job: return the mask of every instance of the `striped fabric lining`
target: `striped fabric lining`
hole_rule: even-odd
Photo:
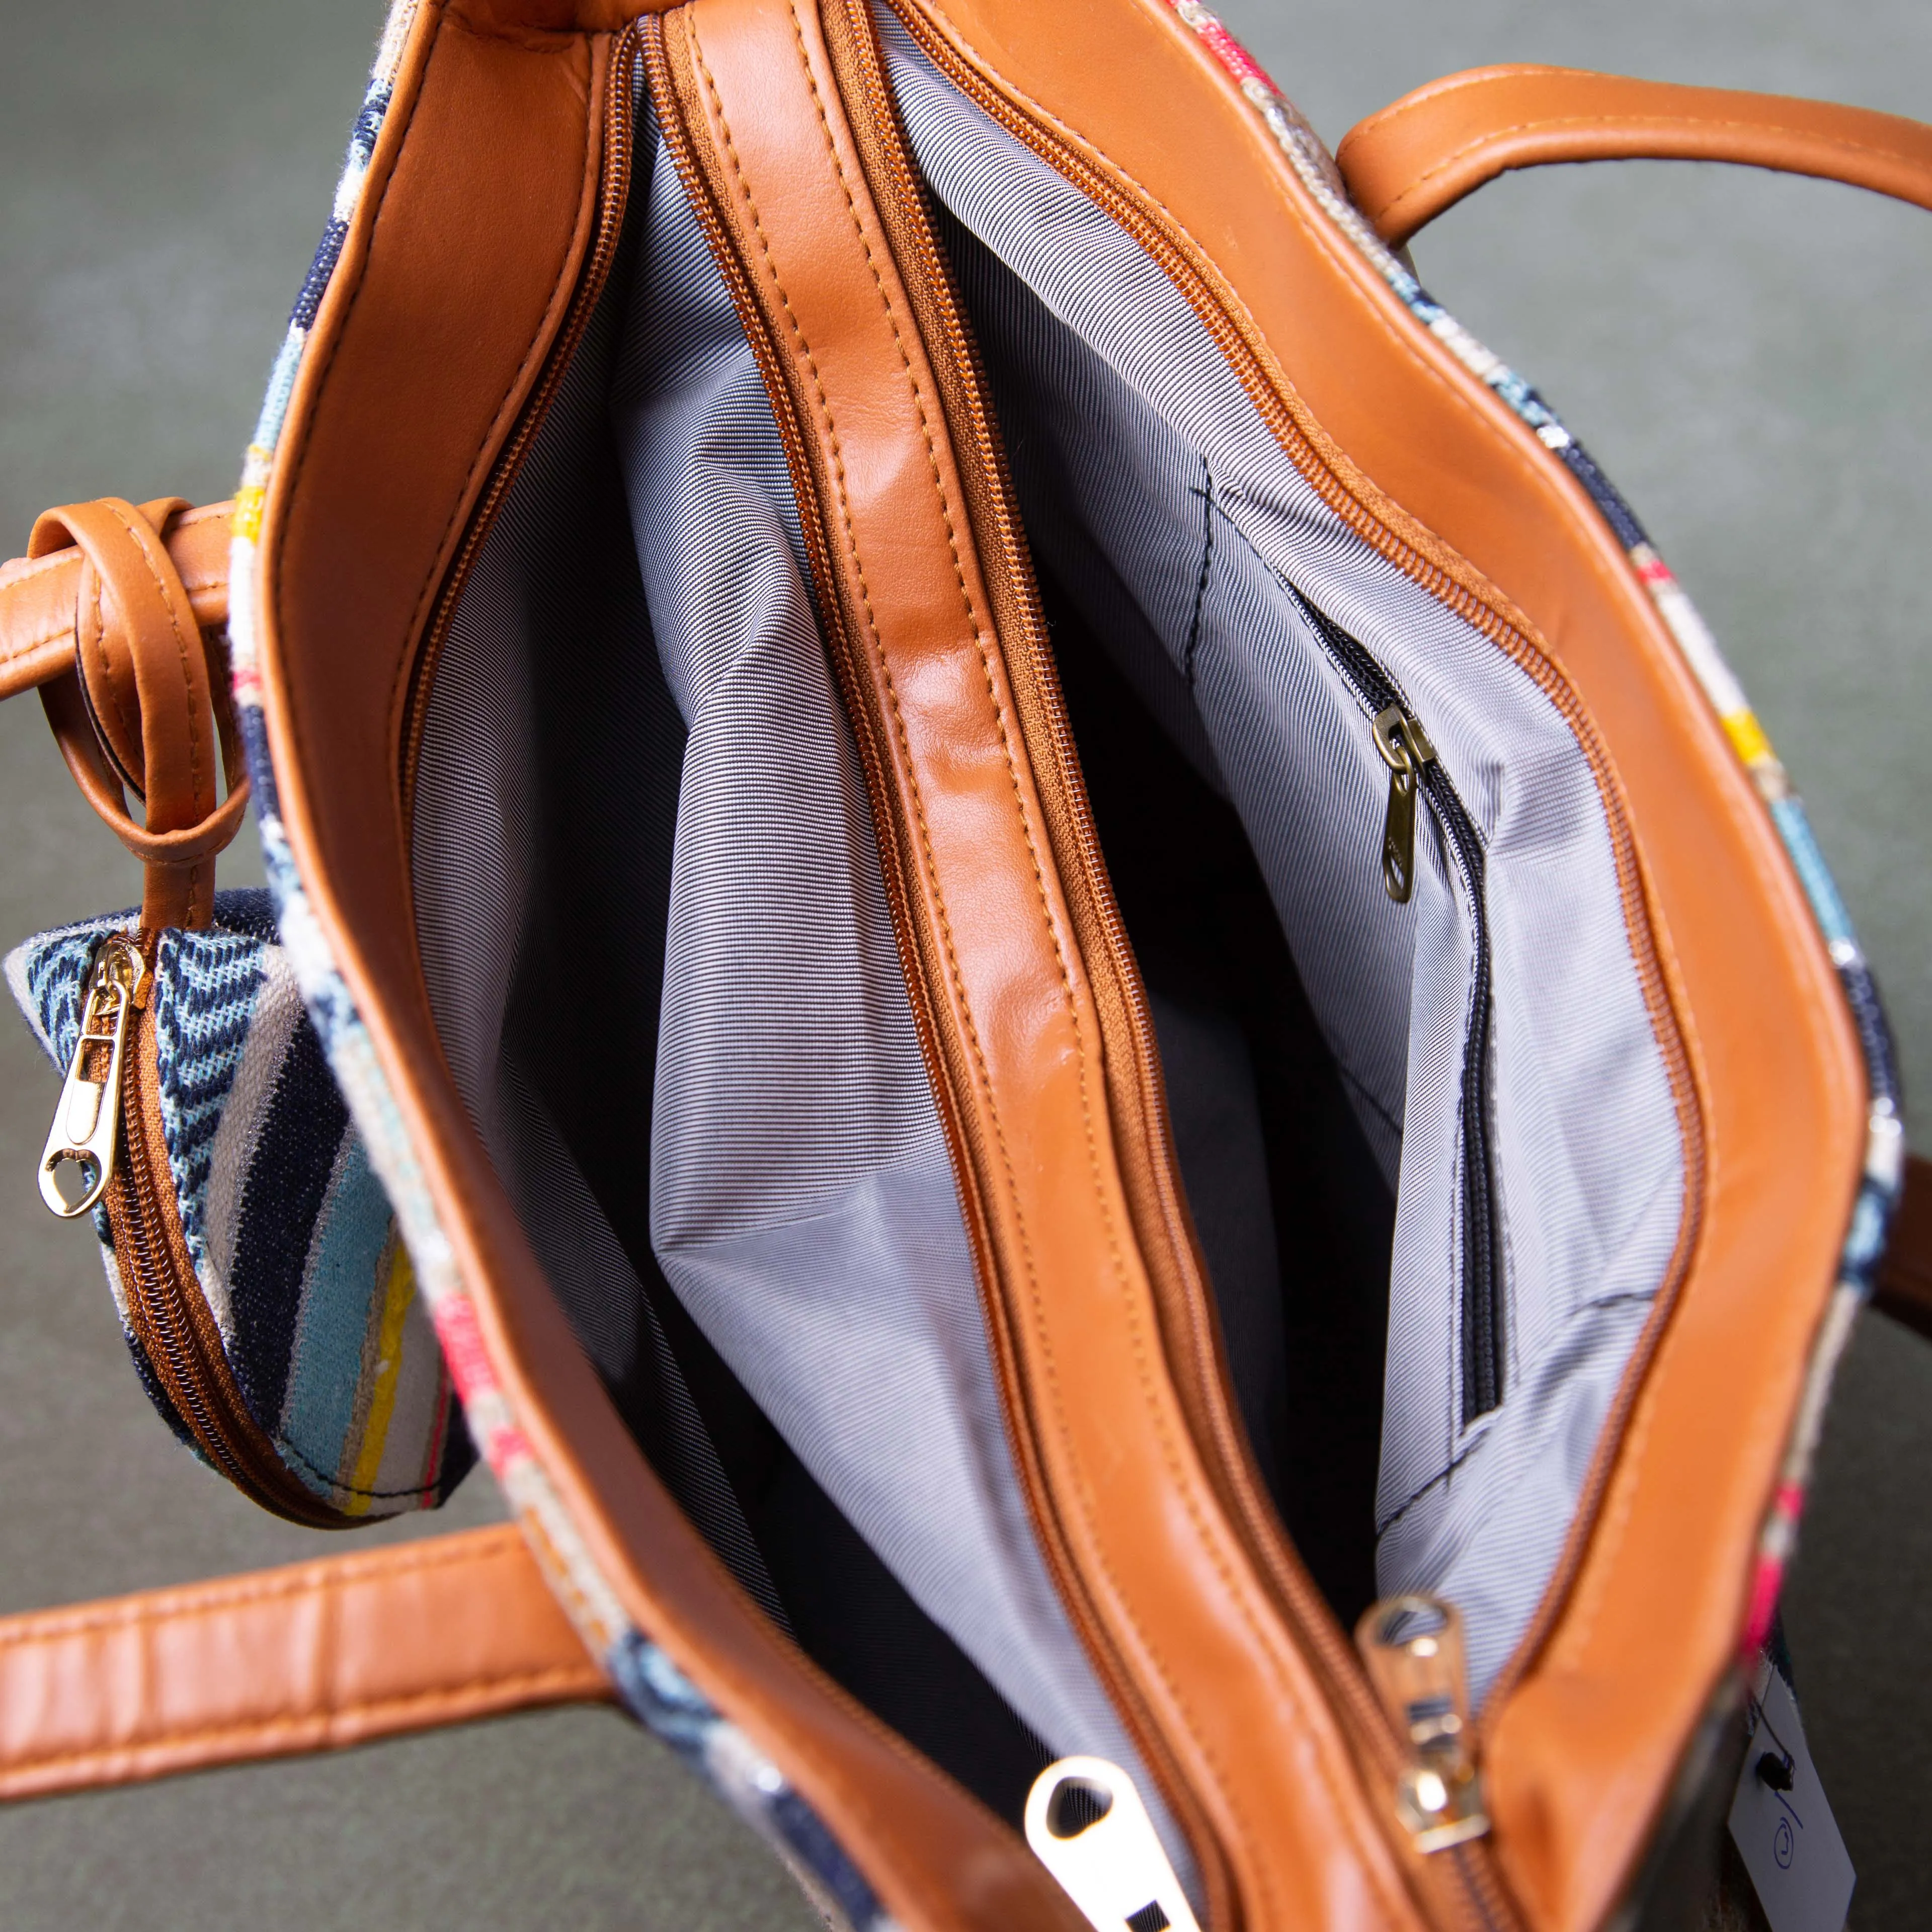
[[[640,138],[626,250],[636,265],[600,310],[473,569],[440,662],[418,769],[413,860],[420,932],[434,1010],[460,1088],[556,1286],[608,1384],[622,1389],[640,1338],[626,1316],[669,1286],[817,1482],[911,1595],[1057,1756],[1094,1752],[1138,1768],[1132,1745],[1070,1625],[1037,1549],[1009,1451],[950,1162],[912,1022],[856,752],[817,626],[783,447],[749,344],[668,154]],[[569,1022],[526,987],[543,947],[628,958],[640,1005],[662,961],[650,1172],[649,1235],[664,1282],[646,1286],[542,1095]],[[670,713],[680,730],[589,749],[578,725],[566,754],[604,758],[632,795],[622,815],[556,804],[558,750],[544,754],[530,670],[566,635],[579,656],[582,705]],[[572,529],[602,520],[586,506],[614,432],[648,610],[628,613],[629,635],[585,634],[610,620],[557,580]],[[777,1605],[695,1411],[645,1442],[691,1516],[760,1599]],[[594,914],[547,898],[542,820],[555,812],[589,850],[600,902]],[[661,894],[668,928],[653,937],[620,913],[626,940],[590,939],[590,921]],[[610,1028],[598,1045],[609,1077],[624,1085],[648,1076]],[[606,1197],[633,1240],[642,1202]],[[654,1372],[681,1396],[679,1365],[668,1358]]]
[[[172,1183],[189,1256],[245,1402],[285,1463],[314,1493],[349,1515],[386,1516],[441,1502],[473,1461],[433,1333],[418,1308],[388,1208],[327,1072],[278,946],[268,896],[259,891],[220,894],[210,929],[164,932],[157,944],[153,992],[159,1107]],[[64,1070],[74,1048],[81,990],[101,938],[133,927],[129,914],[44,934],[10,955],[4,970],[17,1002],[56,1065]],[[110,1280],[144,1385],[177,1436],[190,1440],[130,1332],[104,1215],[96,1216]]]
[[[1377,1526],[1379,1588],[1438,1591],[1462,1610],[1478,1700],[1528,1624],[1560,1553],[1592,1447],[1676,1246],[1684,1197],[1676,1106],[1630,945],[1608,825],[1588,765],[1560,715],[1526,674],[1360,542],[1294,471],[1185,300],[1135,242],[1060,177],[945,82],[890,16],[883,32],[896,93],[926,180],[952,216],[948,244],[986,359],[1031,539],[1168,730],[1240,812],[1316,1012],[1397,1193]],[[1420,718],[1483,840],[1492,992],[1490,1148],[1503,1238],[1502,1403],[1465,1422],[1461,1288],[1463,1043],[1471,1023],[1474,934],[1460,874],[1438,836],[1421,843],[1411,904],[1390,903],[1378,867],[1388,772],[1372,744],[1368,710],[1324,649],[1297,593],[1368,649]]]
[[[230,565],[231,658],[237,712],[283,949],[334,1078],[394,1211],[420,1296],[430,1312],[470,1431],[513,1508],[560,1602],[634,1716],[674,1748],[768,1843],[833,1926],[856,1932],[890,1932],[892,1922],[862,1875],[767,1755],[714,1708],[655,1642],[634,1624],[530,1444],[494,1363],[389,1082],[305,891],[284,828],[262,704],[260,531],[296,378],[350,227],[364,215],[364,187],[403,62],[418,37],[437,23],[423,0],[394,0],[331,216],[273,370],[236,498]]]
[[[311,322],[358,201],[362,176],[380,132],[388,90],[418,13],[418,0],[403,0],[394,10],[330,229],[276,368],[244,479],[235,550],[236,679],[284,941],[337,1073],[398,1208],[473,1424],[579,1624],[604,1654],[634,1709],[699,1763],[710,1778],[797,1862],[832,1876],[818,1882],[847,1922],[863,1926],[878,1916],[877,1902],[813,1820],[790,1817],[797,1802],[773,1767],[704,1702],[664,1657],[628,1623],[523,1438],[493,1371],[384,1077],[304,896],[277,814],[256,680],[254,588],[260,507],[272,470],[284,412]],[[1847,1253],[1848,1288],[1862,1288],[1879,1252],[1899,1165],[1895,1110],[1875,1106],[1872,1178]],[[1333,176],[1298,146],[1299,134],[1280,97],[1204,10],[1182,0],[1177,10],[1220,51],[1232,78],[1274,130],[1298,167],[1317,173],[1333,202]],[[1830,1346],[1821,1347],[1807,1416],[1814,1420],[1829,1368]],[[1850,935],[1826,916],[1829,904],[1810,868],[1800,863],[1829,931]],[[1793,1467],[1802,1474],[1807,1430],[1799,1430]],[[1353,212],[1337,202],[1330,210],[1346,226]],[[1775,1521],[1767,1532],[1767,1561],[1774,1558]],[[1889,1088],[1874,1071],[1880,1100],[1889,1100]],[[1863,1019],[1876,1004],[1854,1001]],[[1874,1070],[1888,1064],[1874,1044]]]
[[[1761,1533],[1742,1651],[1754,1658],[1768,1634],[1791,1554],[1833,1379],[1858,1311],[1870,1294],[1902,1185],[1906,1151],[1896,1058],[1874,979],[1798,796],[1712,634],[1619,494],[1535,389],[1436,302],[1349,201],[1328,151],[1258,64],[1199,0],[1165,0],[1212,52],[1231,81],[1262,118],[1311,195],[1424,327],[1519,416],[1576,478],[1616,536],[1720,721],[1774,824],[1828,950],[1861,1043],[1868,1080],[1867,1148],[1861,1184],[1841,1252],[1832,1302],[1815,1345],[1774,1498]]]

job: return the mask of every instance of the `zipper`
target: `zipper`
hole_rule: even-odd
[[[94,1209],[107,1190],[116,1162],[130,1032],[149,998],[152,978],[140,946],[121,934],[104,939],[95,952],[83,988],[76,1042],[38,1170],[39,1190],[49,1210],[63,1220],[77,1219]]]
[[[414,787],[436,663],[476,560],[540,430],[605,286],[619,246],[628,203],[634,152],[634,111],[641,29],[633,20],[614,39],[607,74],[596,230],[562,322],[545,358],[544,366],[507,443],[500,452],[443,583],[412,668],[399,755],[404,824],[412,824]]]
[[[1486,856],[1480,835],[1412,708],[1372,654],[1292,587],[1286,586],[1321,645],[1370,718],[1376,748],[1390,772],[1381,858],[1384,888],[1396,903],[1407,903],[1414,890],[1416,797],[1425,797],[1453,859],[1474,934],[1470,996],[1460,1079],[1459,1188],[1462,1232],[1460,1303],[1462,1423],[1466,1429],[1500,1402],[1503,1376],[1501,1267],[1498,1250],[1490,1131],[1492,1002],[1490,938],[1484,889]]]
[[[1406,1742],[1411,1755],[1394,1788],[1396,1813],[1416,1850],[1426,1855],[1460,1846],[1486,1834],[1490,1828],[1470,1738],[1466,1646],[1460,1614],[1452,1604],[1430,1595],[1406,1594],[1376,1603],[1360,1618],[1354,1634],[1365,1668],[1395,1730]]]
[[[1364,542],[1504,650],[1546,691],[1591,754],[1600,778],[1607,768],[1576,700],[1533,645],[1450,576],[1370,515],[1337,481],[1279,396],[1227,310],[1168,237],[1078,152],[989,85],[911,0],[887,0],[900,22],[937,69],[993,119],[1072,183],[1139,242],[1187,297],[1288,456],[1329,506]],[[1214,1359],[1212,1317],[1197,1305],[1187,1312],[1197,1382],[1212,1385],[1202,1449],[1226,1480],[1242,1526],[1274,1587],[1284,1620],[1304,1648],[1370,1776],[1397,1783],[1414,1765],[1415,1746],[1373,1689],[1364,1665],[1289,1544],[1256,1472]],[[998,431],[984,402],[988,389],[976,348],[952,296],[950,272],[922,221],[914,240],[949,315],[953,350],[965,367],[970,430],[991,457],[992,538],[1025,576],[1024,600],[1037,635],[1037,679],[1049,742],[1070,805],[1075,856],[1091,894],[1110,964],[1124,992],[1132,1060],[1144,1092],[1163,1094],[1159,1051],[1134,955],[1107,876],[1038,602]],[[1482,1843],[1448,1845],[1427,1860],[1448,1882],[1435,1896],[1458,1923],[1492,1932],[1518,1925],[1519,1918]],[[1202,1295],[1207,1275],[1182,1208],[1172,1144],[1156,1165],[1166,1220]],[[898,130],[897,111],[874,55],[866,62],[867,106],[886,128]],[[1602,784],[1622,879],[1634,881],[1636,870],[1629,831],[1606,782]],[[1672,1030],[1648,930],[1636,938],[1651,1006]],[[1123,1712],[1151,1768],[1159,1772],[1166,1754],[1149,1749],[1130,1700]],[[1481,863],[1473,828],[1445,781],[1441,812],[1459,818]],[[896,164],[922,199],[926,192],[896,132]],[[1481,1008],[1486,1063],[1488,999],[1486,952]],[[1346,640],[1374,676],[1384,676],[1368,653]],[[1094,1658],[1112,1688],[1114,1676],[1103,1653]],[[1666,1048],[1682,1060],[1673,1029]],[[861,14],[867,0],[847,0]]]
[[[1074,860],[1100,926],[1107,961],[1121,989],[1133,1073],[1166,1118],[1160,1052],[1134,953],[1108,880],[1043,620],[983,368],[928,220],[892,224],[894,246],[910,243],[937,303],[948,350],[964,370],[965,429],[983,455],[990,487],[988,544],[982,554],[991,589],[1002,560],[1014,567],[1024,620],[1034,634],[1029,654],[1051,757],[1068,803]],[[1414,1755],[1371,1687],[1363,1664],[1287,1540],[1254,1468],[1216,1361],[1213,1316],[1202,1306],[1206,1275],[1180,1198],[1172,1143],[1155,1166],[1165,1219],[1198,1286],[1184,1322],[1197,1380],[1214,1384],[1201,1448],[1228,1484],[1239,1522],[1275,1588],[1284,1621],[1304,1647],[1372,1778],[1400,1779]],[[978,76],[908,0],[889,1],[926,55],[957,87],[1118,219],[1133,213],[1070,148],[1019,114]],[[1173,1788],[1171,1760],[1102,1636],[1078,1612],[1081,1600],[1050,1538],[1045,1550],[1050,1571],[1127,1728],[1180,1821],[1198,1816],[1191,1793]],[[1436,1896],[1455,1923],[1484,1932],[1502,1932],[1520,1922],[1482,1845],[1460,1842],[1430,1860],[1448,1883]],[[866,0],[845,0],[858,44],[866,110],[888,134],[886,162],[914,207],[923,208],[926,192],[899,133],[897,109],[880,69]],[[1300,466],[1313,467],[1293,448],[1300,432],[1276,405],[1262,411]],[[1386,555],[1396,540],[1345,498],[1362,535]],[[1178,257],[1130,218],[1122,221],[1182,279]],[[1474,602],[1444,574],[1424,565],[1436,595],[1456,594],[1459,610]],[[1215,334],[1238,368],[1238,338],[1222,320]],[[917,985],[918,962],[902,939],[910,986]],[[1026,1450],[1010,1420],[1007,1434],[1026,1468]],[[880,827],[881,853],[890,850],[889,827]],[[749,331],[763,360],[760,331]],[[767,374],[775,398],[782,386]]]
[[[79,1039],[40,1171],[42,1194],[62,1218],[75,1219],[98,1204],[105,1208],[128,1328],[174,1410],[210,1463],[260,1506],[289,1520],[317,1528],[343,1527],[355,1521],[308,1490],[286,1465],[246,1404],[185,1247],[161,1132],[152,994],[153,940],[115,934],[102,940],[89,969]],[[86,1181],[79,1197],[70,1200],[58,1191],[58,1168],[74,1162]]]

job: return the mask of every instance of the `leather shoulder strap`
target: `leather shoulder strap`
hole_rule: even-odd
[[[1724,161],[1839,181],[1932,208],[1932,128],[1907,118],[1832,104],[1787,97],[1660,83],[1554,67],[1510,64],[1469,70],[1436,80],[1363,121],[1343,140],[1336,157],[1352,196],[1386,242],[1399,247],[1448,208],[1505,171],[1556,163],[1635,158]]]
[[[257,1573],[0,1620],[0,1799],[131,1782],[222,1763],[329,1748],[535,1705],[607,1698],[607,1681],[560,1610],[516,1528],[506,1526],[397,1545]]]
[[[0,565],[0,701],[50,682],[74,666],[86,557],[76,544]],[[195,622],[203,630],[221,628],[228,620],[227,574],[232,503],[224,502],[186,511],[167,524],[164,546],[192,607]]]

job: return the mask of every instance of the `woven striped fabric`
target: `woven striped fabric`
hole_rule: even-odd
[[[153,1002],[159,1108],[173,1192],[188,1252],[245,1402],[287,1467],[318,1497],[350,1516],[382,1516],[440,1504],[475,1459],[394,1217],[331,1075],[276,934],[272,904],[264,891],[220,893],[211,928],[164,932],[156,950]],[[109,933],[133,930],[133,914],[116,914],[37,936],[8,955],[4,970],[16,1001],[56,1068],[66,1069],[75,1048],[82,990],[97,947]],[[179,1438],[193,1445],[190,1432],[155,1379],[130,1327],[105,1216],[97,1210],[96,1227],[127,1341],[147,1393]]]

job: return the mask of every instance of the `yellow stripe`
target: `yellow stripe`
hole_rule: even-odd
[[[265,486],[259,484],[245,485],[237,492],[231,517],[231,535],[253,542],[259,538],[266,496]]]
[[[403,1354],[403,1332],[405,1318],[416,1293],[416,1282],[406,1247],[399,1240],[395,1243],[378,1342],[377,1358],[363,1438],[350,1480],[351,1491],[341,1505],[346,1514],[358,1515],[368,1513],[380,1473],[395,1402]]]
[[[1725,728],[1741,759],[1748,766],[1774,757],[1772,745],[1754,713],[1748,709],[1731,712],[1723,718]]]

